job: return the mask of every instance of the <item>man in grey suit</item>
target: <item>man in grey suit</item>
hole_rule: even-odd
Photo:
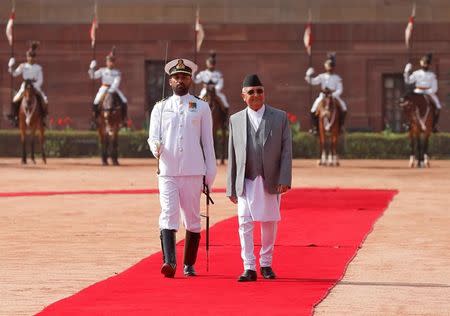
[[[256,281],[257,277],[254,251],[253,232],[255,220],[261,222],[261,233],[260,270],[262,276],[267,279],[274,279],[276,276],[272,268],[272,259],[278,223],[280,219],[280,195],[290,189],[292,174],[292,145],[290,127],[286,112],[274,108],[264,104],[265,97],[264,88],[257,75],[249,75],[243,80],[242,97],[247,105],[245,109],[231,116],[229,127],[229,148],[227,176],[227,195],[232,202],[238,205],[239,232],[244,270],[243,274],[238,278],[238,282]]]

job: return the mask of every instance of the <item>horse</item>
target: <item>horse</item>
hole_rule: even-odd
[[[31,141],[31,159],[34,164],[36,164],[35,157],[35,138],[36,130],[39,129],[39,139],[42,158],[44,164],[46,164],[45,143],[45,129],[43,119],[42,107],[37,103],[39,102],[37,93],[33,85],[33,80],[27,79],[25,82],[25,87],[23,96],[20,104],[19,115],[19,126],[22,149],[22,164],[27,164],[26,139],[28,129],[30,131]]]
[[[100,102],[99,111],[99,116],[97,119],[97,127],[99,139],[101,146],[101,159],[104,166],[108,165],[108,157],[110,157],[113,165],[117,166],[119,165],[118,156],[118,134],[123,118],[118,94],[108,92],[104,96],[102,102]]]
[[[433,117],[434,105],[429,95],[423,94],[410,93],[403,98],[400,102],[400,106],[403,108],[405,116],[409,123],[410,152],[409,167],[411,168],[416,167],[420,168],[425,167],[430,167],[428,148],[429,138],[432,131],[434,116]]]
[[[223,104],[223,103],[216,93],[215,86],[213,83],[208,83],[203,85],[206,89],[206,93],[202,100],[206,101],[209,104],[211,111],[213,123],[213,130],[214,144],[218,144],[217,140],[220,135],[221,152],[220,155],[221,165],[224,165],[226,151],[228,123],[228,110]]]
[[[337,154],[337,146],[340,133],[340,124],[339,126],[340,116],[339,101],[332,97],[332,90],[326,89],[321,92],[324,93],[324,97],[321,101],[316,112],[316,116],[318,116],[319,124],[320,161],[318,161],[318,165],[323,166],[338,166],[340,165]]]

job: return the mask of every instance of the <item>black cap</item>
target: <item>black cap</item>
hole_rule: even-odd
[[[333,51],[333,53],[328,53],[327,56],[327,60],[326,58],[325,64],[329,64],[331,67],[335,67],[336,65],[336,55]]]
[[[421,60],[422,60],[427,64],[431,64],[432,60],[432,53],[428,53],[422,57]]]
[[[260,80],[256,74],[252,74],[246,76],[243,81],[243,88],[246,87],[259,86],[263,86],[263,85]]]
[[[30,57],[36,57],[36,51],[39,46],[39,42],[34,41],[32,42],[31,42],[29,50],[26,53],[26,55]]]

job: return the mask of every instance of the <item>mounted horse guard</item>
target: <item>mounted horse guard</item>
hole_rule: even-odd
[[[216,54],[213,51],[207,59],[206,64],[207,68],[196,75],[194,82],[198,84],[202,83],[203,87],[200,93],[199,97],[206,101],[210,106],[213,120],[213,129],[214,143],[218,145],[217,139],[220,135],[221,153],[221,164],[224,164],[225,157],[226,153],[228,121],[229,111],[229,105],[226,97],[222,91],[224,85],[224,81],[222,73],[216,69]]]
[[[21,64],[13,71],[13,67],[15,64],[15,57],[11,57],[8,63],[8,70],[14,78],[22,74],[23,80],[19,90],[15,95],[12,101],[10,114],[8,114],[8,118],[16,128],[19,124],[19,108],[23,99],[27,80],[30,81],[31,84],[36,93],[39,110],[45,126],[45,120],[48,113],[48,99],[42,89],[43,79],[43,73],[42,66],[36,63],[36,51],[39,46],[39,42],[32,42],[29,49],[26,53],[26,62]]]
[[[343,129],[347,112],[347,108],[346,104],[340,97],[343,91],[343,86],[341,77],[334,73],[336,62],[335,54],[328,54],[327,58],[324,64],[326,72],[312,78],[314,72],[314,68],[309,68],[306,72],[305,80],[312,85],[321,85],[321,92],[312,105],[311,111],[312,129],[309,131],[315,135],[319,129],[320,159],[318,165],[340,166],[337,154],[337,145],[339,136]]]
[[[406,84],[414,84],[415,88],[413,92],[408,94],[400,100],[400,106],[404,109],[404,113],[409,125],[409,133],[411,150],[409,162],[409,167],[429,167],[428,143],[431,132],[437,132],[437,124],[439,117],[441,105],[436,95],[438,85],[436,75],[429,70],[432,59],[432,54],[427,54],[421,58],[420,63],[422,69],[414,71],[411,75],[412,66],[409,62],[405,67],[404,74],[404,80]]]
[[[102,84],[98,91],[93,104],[92,113],[92,126],[97,128],[101,145],[101,156],[103,165],[108,165],[108,157],[111,158],[113,165],[119,165],[118,158],[118,134],[121,125],[127,127],[127,99],[119,89],[121,79],[121,75],[120,71],[114,68],[115,62],[115,47],[106,57],[106,66],[95,71],[96,61],[92,59],[89,70],[89,75],[92,80],[101,78]]]
[[[114,46],[110,53],[106,57],[106,66],[95,70],[97,64],[95,60],[91,61],[88,73],[90,78],[93,80],[101,79],[102,84],[99,89],[95,97],[92,107],[92,119],[91,124],[94,129],[98,124],[99,108],[99,104],[103,101],[107,94],[113,94],[115,99],[119,101],[121,109],[122,119],[122,126],[127,127],[127,99],[119,88],[121,81],[121,73],[115,66],[116,59],[115,48]]]
[[[336,58],[334,53],[329,53],[324,63],[324,67],[326,71],[313,78],[312,77],[315,71],[312,67],[308,68],[305,77],[306,82],[312,85],[321,85],[321,92],[312,105],[310,112],[312,124],[312,128],[310,132],[317,135],[318,125],[319,123],[317,115],[317,110],[320,103],[325,97],[324,91],[327,90],[331,91],[332,97],[338,101],[341,112],[339,123],[341,129],[343,129],[347,112],[347,108],[346,103],[342,100],[341,95],[343,91],[343,85],[341,77],[334,72],[336,65]]]

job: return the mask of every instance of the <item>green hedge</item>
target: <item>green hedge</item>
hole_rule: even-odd
[[[367,159],[402,159],[409,156],[409,140],[406,134],[362,133],[348,133],[340,138],[339,153],[342,158]],[[78,131],[69,130],[65,131],[46,131],[46,149],[48,157],[86,157],[97,156],[99,152],[97,133],[90,131]],[[121,157],[152,157],[148,148],[146,131],[120,132],[119,145],[119,152]],[[316,137],[306,133],[295,133],[293,137],[293,154],[295,158],[318,158],[318,145]],[[0,157],[19,157],[21,152],[19,134],[17,130],[0,130]],[[431,136],[429,149],[430,155],[436,158],[446,159],[450,158],[450,133],[441,133]]]

